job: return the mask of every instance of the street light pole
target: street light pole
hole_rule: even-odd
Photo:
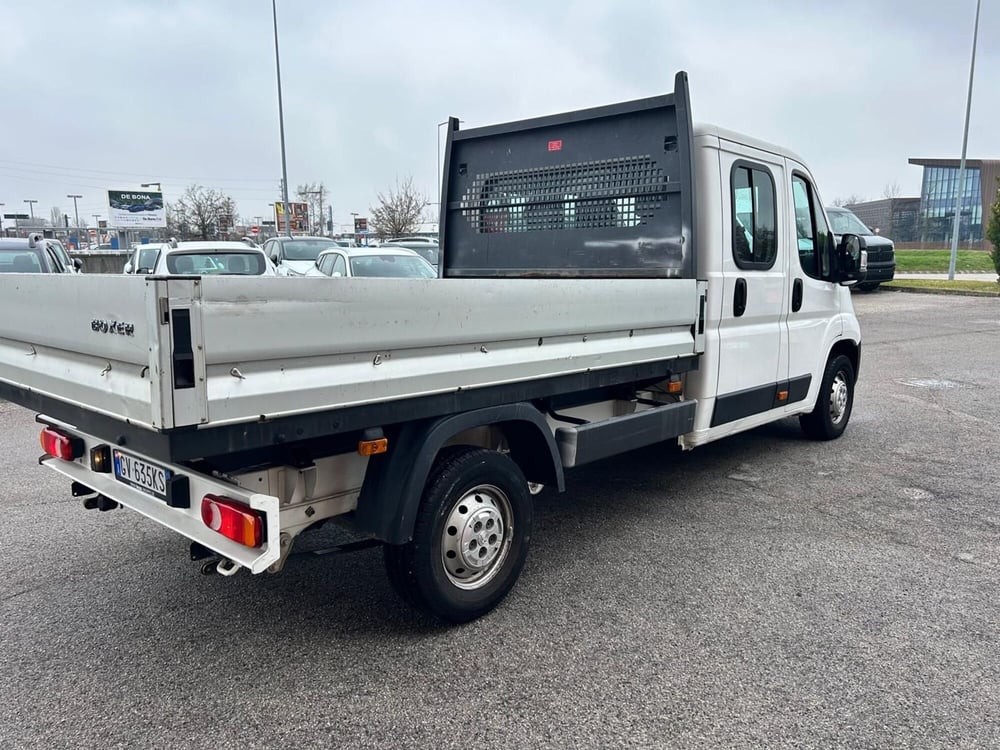
[[[968,136],[971,108],[971,101],[973,84],[976,50],[980,12],[981,0],[977,0],[969,78],[967,102],[962,149],[959,171],[952,241],[948,279],[954,280],[956,265],[959,236],[961,208],[963,200]]]
[[[33,222],[34,218],[33,211],[33,204],[37,203],[39,200],[31,199],[26,199],[23,201],[29,205],[29,210],[32,222]]]
[[[289,238],[292,234],[289,212],[288,185],[283,114],[283,110],[279,54],[276,7],[276,0],[272,0],[274,39],[278,103],[282,169],[282,196],[285,220]]]
[[[149,183],[141,183],[141,187],[146,188],[151,188],[155,185],[157,192],[162,192],[161,183],[157,182],[151,182]]]
[[[80,194],[67,194],[67,198],[72,198],[74,202],[74,209],[76,222],[76,226],[79,235],[80,224],[77,203],[77,199],[84,197]]]
[[[95,244],[98,245],[100,244],[100,225],[99,227],[100,219],[100,214],[93,214],[92,216],[95,220]],[[88,241],[89,239],[89,231],[88,233]]]

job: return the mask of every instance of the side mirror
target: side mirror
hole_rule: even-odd
[[[841,285],[848,286],[853,285],[865,279],[867,272],[867,253],[865,239],[858,235],[847,233],[842,236],[837,249],[838,273],[838,280]]]
[[[81,260],[77,258],[73,258],[72,263],[75,269],[79,271],[83,269],[83,265]]]

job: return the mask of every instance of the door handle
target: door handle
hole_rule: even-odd
[[[740,317],[745,313],[747,302],[747,286],[745,278],[738,278],[735,285],[733,307],[734,317]]]
[[[803,283],[801,278],[796,278],[793,283],[792,298],[792,312],[798,312],[802,306],[803,296]]]

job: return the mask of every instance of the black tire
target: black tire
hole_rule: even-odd
[[[452,623],[468,622],[485,614],[498,605],[514,586],[525,561],[530,541],[533,511],[527,482],[519,467],[507,455],[480,448],[462,447],[443,452],[436,462],[428,479],[418,511],[412,540],[408,544],[384,546],[384,560],[390,583],[406,601],[427,614]]]
[[[829,360],[825,369],[817,401],[813,411],[800,416],[800,424],[807,437],[818,440],[830,440],[838,438],[846,428],[852,412],[855,387],[855,371],[850,359],[843,355],[835,355]]]
[[[872,292],[876,290],[879,286],[881,282],[867,282],[865,283],[858,283],[857,288],[861,291],[868,292]]]

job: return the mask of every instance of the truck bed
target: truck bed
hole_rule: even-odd
[[[567,390],[566,377],[576,377],[578,390],[688,369],[678,362],[703,350],[697,330],[702,291],[693,279],[401,279],[183,278],[16,276],[0,300],[0,396],[64,419],[88,413],[105,419],[103,430],[184,435],[151,451],[153,455],[192,458],[234,448],[208,440],[214,428],[226,428],[226,442],[238,435],[241,447],[302,439],[451,411],[456,399],[486,397],[492,403],[523,400]],[[321,421],[295,419],[323,414]]]

